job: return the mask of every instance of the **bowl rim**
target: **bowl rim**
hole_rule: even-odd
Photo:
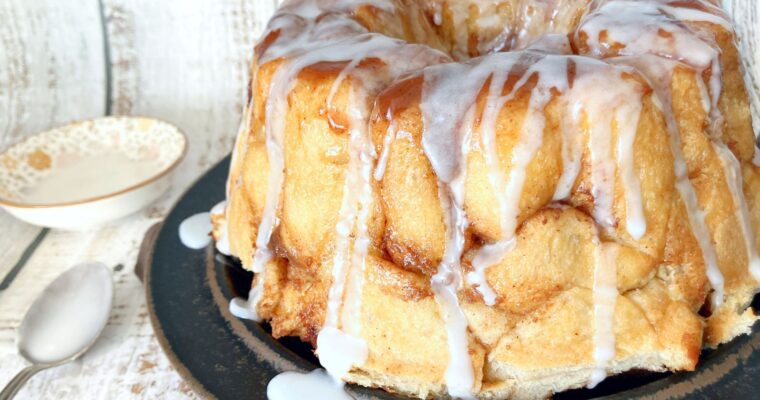
[[[53,208],[86,204],[118,196],[135,190],[148,185],[167,175],[177,168],[180,163],[184,160],[188,152],[188,139],[186,133],[174,124],[162,119],[153,117],[138,115],[111,115],[79,120],[74,120],[69,122],[28,136],[6,147],[0,152],[0,156],[4,155],[11,149],[39,135],[64,128],[89,122],[96,123],[107,120],[118,120],[145,119],[166,124],[174,128],[179,135],[182,141],[182,149],[179,155],[167,166],[158,172],[141,181],[119,190],[101,195],[55,203],[25,203],[6,199],[0,196],[0,206],[6,207],[30,209]]]

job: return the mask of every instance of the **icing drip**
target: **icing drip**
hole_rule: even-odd
[[[359,23],[345,15],[328,13],[328,11],[344,11],[365,3],[381,10],[392,11],[395,7],[391,1],[367,1],[335,0],[318,2],[308,1],[291,1],[284,4],[270,22],[265,38],[277,31],[276,39],[258,55],[260,65],[279,58],[283,60],[272,78],[265,106],[265,128],[267,156],[269,161],[269,172],[264,210],[257,234],[252,262],[252,271],[260,276],[249,294],[249,314],[257,316],[256,307],[263,294],[265,275],[265,266],[274,256],[269,244],[272,234],[279,224],[277,216],[284,177],[285,160],[283,151],[285,120],[288,108],[288,95],[295,79],[303,68],[323,62],[348,62],[348,66],[341,71],[328,101],[338,86],[362,60],[371,57],[386,61],[391,78],[410,68],[418,68],[431,62],[447,59],[445,55],[423,46],[413,45],[378,34],[370,33]],[[350,118],[354,121],[351,134],[352,150],[347,182],[352,190],[344,190],[349,196],[353,196],[355,186],[365,181],[359,201],[367,201],[371,196],[368,177],[371,172],[371,150],[363,121],[366,121],[366,93],[351,93],[362,106],[352,107]],[[333,274],[334,282],[330,290],[327,326],[337,326],[338,309],[343,298],[346,276],[350,271],[345,262],[349,245],[348,237],[356,217],[357,199],[344,199],[336,231],[338,240]],[[358,222],[360,237],[356,240],[353,257],[362,265],[368,242],[364,220]],[[362,276],[351,277],[351,307],[358,308],[354,303],[360,296]],[[380,79],[366,79],[367,88],[380,83]],[[363,208],[365,218],[368,206]],[[360,170],[358,178],[354,175]]]
[[[706,274],[713,289],[712,300],[713,310],[723,303],[724,278],[717,263],[717,258],[708,229],[704,221],[704,212],[699,206],[693,187],[689,181],[687,168],[682,155],[678,126],[673,115],[670,92],[671,78],[678,61],[688,65],[696,70],[699,78],[709,67],[710,77],[707,86],[701,79],[697,79],[701,94],[702,105],[710,117],[710,131],[714,137],[720,137],[723,118],[717,104],[722,93],[720,51],[711,33],[700,30],[691,30],[683,21],[712,23],[731,31],[729,20],[716,6],[703,2],[699,3],[705,10],[677,6],[662,0],[652,0],[648,2],[610,1],[599,7],[584,20],[577,35],[585,32],[590,52],[596,56],[621,55],[638,57],[624,57],[619,62],[633,65],[647,75],[662,102],[671,138],[671,149],[675,160],[676,186],[685,204],[693,232],[700,246],[706,266]],[[754,243],[751,227],[740,211],[745,201],[741,190],[731,190],[736,207],[746,243]],[[755,246],[747,245],[750,271],[758,271]],[[733,175],[741,175],[731,171],[730,163],[723,157],[727,178],[731,182]],[[616,54],[606,54],[610,43],[623,44],[622,48],[616,48]],[[721,145],[714,145],[717,153],[725,155],[720,149]],[[605,43],[599,42],[603,31],[606,37]]]
[[[646,221],[641,201],[639,181],[635,173],[633,158],[633,150],[641,108],[641,100],[634,103],[628,102],[616,110],[616,121],[618,129],[618,137],[617,160],[620,167],[620,174],[623,184],[626,203],[626,225],[628,233],[636,240],[642,238],[646,232]]]
[[[472,398],[474,374],[470,357],[466,318],[459,304],[457,293],[462,284],[461,258],[464,248],[464,236],[468,223],[464,210],[464,181],[466,174],[466,158],[469,148],[474,110],[474,100],[480,88],[469,84],[478,76],[481,83],[489,73],[488,69],[455,64],[449,64],[444,66],[435,66],[425,69],[421,106],[424,128],[422,140],[423,148],[439,180],[439,195],[443,211],[446,230],[446,244],[444,254],[437,273],[431,278],[431,286],[442,313],[446,330],[449,355],[449,363],[445,372],[445,380],[449,394],[453,397]],[[459,69],[460,73],[475,75],[468,78],[448,79],[448,68]],[[449,106],[452,101],[457,104]]]
[[[385,136],[383,140],[383,146],[381,154],[378,160],[376,168],[373,174],[373,178],[378,181],[382,180],[387,166],[387,160],[390,149],[391,144],[394,140],[395,130],[395,120],[391,120]]]
[[[204,212],[195,214],[187,218],[180,223],[178,231],[179,237],[182,244],[191,249],[201,249],[207,246],[211,241],[211,233],[213,226],[211,220],[211,216],[223,213],[227,202],[220,202],[212,208],[211,212]],[[216,244],[217,249],[224,254],[229,254],[229,244],[227,238],[226,223],[221,229],[221,236],[219,240]]]
[[[374,150],[368,137],[365,121],[368,117],[366,91],[358,92],[351,89],[349,101],[349,114],[351,125],[349,141],[349,162],[343,190],[343,198],[336,228],[336,246],[333,264],[333,282],[330,288],[324,326],[318,335],[317,344],[320,360],[330,374],[337,380],[348,373],[352,365],[364,365],[368,352],[366,342],[359,337],[360,326],[361,290],[369,241],[366,224],[372,195],[370,180]],[[340,74],[334,83],[327,101],[328,110],[332,103],[332,99],[340,85],[356,66],[359,59],[354,59]],[[340,319],[345,332],[337,328],[340,308],[343,304],[343,313]],[[350,234],[356,232],[351,255],[347,255],[351,242]]]
[[[456,174],[462,174],[467,156],[464,145],[450,146],[449,142],[462,143],[470,127],[463,120],[484,84],[490,79],[488,95],[480,124],[484,155],[489,178],[499,205],[501,238],[494,243],[483,245],[472,260],[473,271],[467,275],[468,284],[475,285],[487,305],[495,304],[496,295],[486,281],[485,270],[502,259],[514,244],[519,212],[519,204],[526,177],[526,170],[541,145],[545,124],[544,109],[555,93],[559,94],[564,105],[570,108],[573,121],[570,127],[563,127],[563,155],[567,165],[557,189],[557,196],[567,197],[580,169],[581,154],[579,120],[582,111],[588,116],[596,217],[602,225],[613,226],[612,203],[614,189],[615,163],[612,157],[611,138],[613,120],[618,127],[619,145],[617,162],[620,166],[627,207],[627,227],[632,237],[639,238],[647,231],[640,196],[640,190],[629,149],[635,138],[640,110],[641,88],[635,83],[622,78],[623,69],[610,68],[607,64],[582,58],[550,55],[533,50],[517,53],[501,53],[466,63],[430,67],[425,70],[425,89],[421,106],[425,123],[424,147],[433,168],[442,182],[451,181]],[[535,76],[535,81],[519,139],[511,154],[511,170],[506,178],[499,164],[495,133],[497,116],[509,100]],[[524,69],[509,93],[502,95],[502,89],[509,75],[518,66]],[[569,84],[568,70],[571,62],[577,70],[573,89]],[[393,133],[387,133],[384,141],[389,142]]]
[[[495,120],[503,105],[510,96],[502,97],[501,90],[507,78],[508,72],[517,59],[515,54],[502,53],[467,64],[452,64],[427,68],[425,72],[425,83],[421,105],[425,129],[423,144],[426,153],[438,177],[441,182],[452,182],[458,173],[463,182],[470,134],[473,109],[478,94],[488,78],[492,77],[488,101],[484,112],[481,130],[483,138],[486,161],[489,167],[489,179],[494,187],[503,214],[505,215],[507,194],[503,188],[503,175],[498,165],[498,157],[495,146]],[[474,272],[467,275],[469,283],[475,285],[487,304],[494,304],[496,296],[484,277],[485,263],[490,261],[493,253],[506,251],[509,247],[506,240],[489,247],[473,261]],[[450,235],[446,248],[453,247]],[[466,218],[463,218],[464,230],[467,226]],[[451,142],[461,144],[458,146],[449,146]],[[450,189],[455,195],[464,196]],[[462,204],[454,202],[455,207]],[[465,116],[465,112],[469,113],[469,118]],[[452,98],[456,103],[452,105]]]
[[[469,221],[464,210],[464,190],[477,96],[489,80],[488,95],[479,126],[488,176],[498,202],[500,233],[498,240],[480,247],[472,261],[473,270],[466,277],[490,306],[496,302],[496,294],[486,281],[486,268],[499,262],[514,246],[527,168],[542,145],[546,123],[544,109],[555,98],[563,109],[561,128],[563,169],[553,196],[555,201],[569,198],[579,174],[584,151],[589,153],[593,217],[604,230],[618,227],[614,208],[616,179],[622,187],[626,213],[625,229],[636,241],[646,235],[647,227],[633,155],[644,89],[636,81],[623,75],[637,73],[627,66],[635,66],[651,80],[666,117],[675,165],[676,184],[704,258],[716,308],[722,302],[724,283],[704,215],[688,175],[669,93],[672,68],[680,62],[710,74],[707,84],[698,78],[704,107],[710,115],[711,133],[718,139],[723,120],[717,105],[722,90],[720,52],[709,32],[693,31],[681,20],[716,24],[730,30],[730,23],[717,7],[700,2],[707,10],[684,7],[668,0],[631,1],[627,0],[594,1],[575,35],[578,43],[582,32],[589,53],[597,57],[636,55],[641,60],[658,59],[649,64],[624,57],[613,60],[617,67],[589,59],[548,54],[573,52],[565,35],[536,35],[535,29],[563,33],[561,25],[568,15],[558,15],[557,0],[515,3],[520,27],[504,24],[495,11],[502,1],[480,0],[475,25],[492,31],[471,50],[467,35],[456,35],[453,53],[463,59],[462,49],[482,53],[513,47],[530,49],[519,53],[501,53],[462,64],[436,65],[425,69],[421,108],[423,119],[422,147],[439,180],[438,189],[446,230],[446,251],[430,284],[444,321],[450,358],[444,377],[450,396],[471,398],[475,383],[469,351],[468,324],[457,297],[464,279],[461,263]],[[283,147],[288,95],[297,76],[305,67],[324,62],[345,62],[327,98],[328,111],[343,81],[352,80],[348,93],[349,159],[335,234],[335,251],[324,326],[317,337],[317,353],[335,383],[324,395],[317,395],[328,375],[316,371],[309,375],[321,382],[304,388],[301,397],[340,397],[340,379],[367,360],[368,348],[361,336],[360,311],[366,258],[371,244],[367,227],[372,205],[372,178],[382,180],[393,140],[410,135],[397,129],[391,117],[374,174],[372,168],[376,155],[367,131],[368,109],[373,94],[402,73],[450,58],[429,49],[368,32],[360,23],[346,16],[362,4],[381,11],[397,12],[392,0],[286,0],[269,25],[266,36],[275,38],[257,55],[259,64],[282,60],[272,79],[265,107],[265,131],[269,173],[266,200],[251,262],[257,277],[247,303],[237,298],[230,303],[230,312],[243,318],[260,319],[255,309],[264,292],[265,265],[275,257],[268,244],[279,223],[277,215],[285,170]],[[616,277],[617,248],[596,238],[593,292],[594,368],[588,386],[592,388],[604,379],[615,356],[614,310],[618,295]],[[724,145],[714,145],[724,169],[746,245],[750,274],[760,281],[760,263],[742,189],[741,165]],[[533,85],[518,139],[509,157],[509,174],[503,173],[497,149],[496,124],[500,112],[522,87]],[[269,398],[287,398],[293,378],[304,374],[284,373],[273,380],[268,391]],[[456,25],[465,24],[471,13],[463,2],[447,4]],[[376,58],[386,63],[383,72],[362,73],[359,64],[367,58]],[[442,1],[433,1],[433,24],[443,23]],[[510,76],[517,79],[509,93],[501,94]],[[226,249],[226,226],[217,247]],[[246,107],[245,127],[250,125],[250,110]],[[757,148],[754,164],[760,164]]]
[[[232,299],[231,298],[228,308],[231,314],[239,318],[260,321],[259,317],[253,312],[256,311],[252,309],[247,301],[239,297],[236,297]]]
[[[615,177],[615,166],[611,158],[611,143],[612,139],[611,122],[609,119],[607,124],[603,123],[593,123],[593,128],[590,128],[588,142],[591,158],[591,192],[594,199],[594,204],[593,217],[600,225],[606,228],[614,227],[616,224],[612,211]],[[605,114],[600,115],[593,111],[588,113],[590,120],[595,121],[606,116]]]
[[[611,0],[604,3],[586,16],[576,34],[578,42],[580,33],[584,33],[592,55],[603,58],[613,55],[626,56],[652,54],[682,62],[700,71],[710,68],[709,90],[710,96],[702,96],[711,102],[709,107],[704,107],[711,112],[712,131],[717,130],[723,120],[717,107],[722,85],[721,81],[722,73],[719,48],[710,33],[690,29],[683,21],[714,23],[730,30],[730,25],[725,16],[713,6],[709,7],[714,13],[690,8],[669,5],[670,1],[663,0],[634,1],[630,0]],[[623,44],[623,48],[614,47],[613,44]],[[613,46],[616,54],[609,54]],[[700,2],[705,6],[709,6],[704,2]]]
[[[220,215],[224,215],[222,219],[222,225],[219,229],[219,238],[217,238],[215,246],[218,252],[227,256],[231,255],[230,249],[229,238],[226,213],[227,207],[227,200],[218,203],[212,208],[210,212],[211,216]]]
[[[351,335],[333,326],[326,324],[319,332],[317,340],[317,352],[321,364],[328,372],[331,377],[337,382],[347,375],[353,366],[360,366],[364,364],[368,355],[368,350],[366,342],[362,339]]]
[[[484,157],[488,171],[488,178],[499,203],[500,221],[500,228],[502,232],[506,232],[508,223],[506,219],[507,212],[506,207],[508,195],[504,188],[505,178],[499,163],[495,131],[495,125],[498,115],[506,101],[507,97],[501,95],[502,89],[506,81],[508,73],[512,66],[510,62],[502,68],[503,73],[494,72],[491,76],[491,82],[481,122],[481,138]],[[476,286],[484,301],[488,305],[495,304],[496,294],[487,282],[485,274],[486,268],[500,261],[501,257],[513,247],[514,241],[509,238],[505,240],[501,240],[493,244],[484,245],[478,252],[472,261],[473,272],[467,274],[467,282]]]
[[[449,362],[444,376],[448,391],[451,396],[457,398],[472,398],[474,375],[469,349],[467,320],[460,306],[457,294],[458,289],[462,286],[462,274],[460,261],[464,246],[464,234],[467,222],[462,205],[463,189],[463,176],[459,176],[454,182],[447,185],[439,184],[439,194],[444,211],[446,225],[447,243],[443,258],[437,272],[431,279],[431,287],[443,315],[446,332],[449,355]]]
[[[595,239],[596,247],[593,290],[593,320],[594,332],[593,339],[594,343],[593,356],[595,367],[591,375],[588,387],[593,388],[606,378],[609,365],[615,356],[615,339],[614,322],[615,308],[618,295],[616,274],[617,249],[614,245],[601,243],[599,239]]]
[[[606,78],[596,74],[583,74],[586,78],[578,81],[574,89],[581,93],[594,93],[586,96],[584,109],[588,122],[588,143],[591,159],[591,190],[594,200],[593,217],[603,228],[612,228],[616,226],[616,220],[613,214],[613,207],[616,168],[619,168],[626,201],[626,227],[629,234],[635,239],[639,239],[646,231],[646,223],[641,202],[640,190],[633,166],[631,151],[638,126],[642,93],[629,83],[625,86],[609,87]],[[613,125],[617,127],[618,144],[617,155],[617,166],[614,161],[612,137]],[[625,85],[626,81],[621,79],[620,84]],[[615,113],[609,113],[610,107]]]
[[[211,239],[210,233],[212,229],[210,217],[210,213],[206,212],[202,212],[193,215],[187,218],[180,223],[178,232],[180,240],[186,247],[193,249],[201,249],[205,247],[210,243]]]
[[[569,110],[563,115],[563,119],[560,127],[562,136],[562,160],[563,170],[558,181],[553,198],[556,201],[567,199],[571,194],[576,180],[581,169],[581,161],[583,153],[584,139],[583,135],[576,134],[581,131],[580,122],[582,108],[576,103],[573,107],[569,107]]]
[[[608,219],[599,218],[599,222],[611,221],[615,163],[612,157],[611,139],[613,120],[617,123],[621,145],[631,145],[637,131],[642,89],[638,84],[623,78],[624,69],[612,68],[600,62],[573,57],[548,55],[538,52],[527,51],[519,53],[503,53],[465,63],[429,67],[425,71],[421,106],[424,124],[423,148],[441,184],[442,202],[447,218],[447,242],[444,260],[439,267],[439,280],[452,274],[453,265],[460,274],[458,262],[468,222],[463,209],[463,184],[466,174],[466,162],[476,97],[490,77],[488,97],[481,121],[481,133],[489,180],[496,194],[500,212],[501,239],[480,249],[472,261],[473,271],[467,275],[468,282],[476,286],[487,304],[494,304],[496,296],[485,280],[485,269],[499,261],[513,247],[519,212],[519,203],[526,177],[526,170],[541,145],[545,124],[544,109],[557,92],[568,107],[584,111],[589,119],[590,148],[597,178],[594,182],[595,210],[608,212]],[[506,180],[501,170],[496,149],[495,127],[498,114],[505,104],[535,76],[535,81],[519,139],[511,154],[511,168]],[[617,158],[622,172],[630,174],[623,182],[629,213],[628,228],[632,236],[640,237],[646,229],[641,203],[638,182],[632,171],[632,162],[624,153]],[[511,71],[519,67],[524,69],[509,93],[502,95],[501,91]],[[571,59],[578,71],[572,90],[567,73]],[[448,289],[456,294],[456,285]]]
[[[375,154],[367,129],[366,122],[369,118],[370,93],[378,92],[384,80],[356,70],[360,61],[370,56],[388,60],[388,81],[410,68],[417,68],[425,65],[425,58],[417,59],[411,50],[417,46],[401,47],[400,42],[381,36],[373,36],[362,45],[349,64],[340,73],[334,82],[327,100],[328,109],[330,109],[334,95],[347,77],[357,74],[361,84],[360,88],[350,87],[348,100],[350,125],[349,148],[349,162],[346,174],[341,205],[336,226],[336,240],[332,274],[333,281],[330,288],[324,325],[317,338],[317,347],[320,360],[330,374],[336,379],[340,379],[348,373],[352,365],[359,366],[365,364],[368,353],[366,342],[360,338],[360,323],[361,297],[366,258],[370,242],[367,225],[372,199],[372,188],[370,182]]]
[[[743,191],[743,183],[741,169],[741,165],[732,152],[725,145],[717,144],[714,147],[722,163],[728,186],[734,201],[736,210],[735,213],[739,222],[739,226],[745,241],[745,247],[747,252],[748,266],[749,271],[753,278],[760,281],[760,261],[755,243],[755,237],[750,224],[750,215]]]
[[[700,207],[695,190],[688,176],[688,169],[683,154],[679,128],[673,111],[671,89],[671,80],[674,70],[680,63],[652,55],[643,55],[635,57],[624,57],[613,60],[616,62],[634,66],[648,78],[656,94],[665,118],[669,133],[671,153],[674,159],[674,169],[676,181],[675,186],[681,197],[686,210],[692,232],[699,245],[705,265],[707,278],[713,289],[711,301],[713,309],[717,309],[723,302],[724,278],[718,265],[716,251],[714,247],[710,232],[705,221],[705,211]]]
[[[579,116],[584,113],[588,121],[589,149],[592,160],[592,181],[597,221],[604,225],[613,226],[612,209],[616,161],[621,171],[621,180],[626,195],[627,227],[632,237],[639,238],[646,230],[638,185],[630,152],[638,127],[642,89],[635,81],[624,79],[625,68],[614,68],[600,62],[573,57],[557,56],[530,51],[495,55],[465,64],[430,67],[426,69],[421,106],[424,124],[423,147],[439,179],[442,205],[446,215],[447,241],[444,258],[433,281],[434,293],[446,316],[447,334],[457,342],[448,341],[452,355],[447,375],[447,383],[452,394],[451,372],[453,368],[472,367],[469,358],[457,358],[456,347],[462,353],[467,349],[465,321],[458,318],[461,313],[456,298],[457,282],[461,269],[458,264],[464,242],[463,236],[468,223],[463,208],[463,185],[475,98],[489,77],[491,82],[481,122],[482,146],[492,185],[499,203],[502,240],[481,247],[473,260],[473,271],[467,275],[469,283],[475,285],[487,304],[494,304],[496,295],[485,280],[485,269],[500,260],[514,245],[520,203],[527,167],[541,145],[545,124],[544,109],[557,92],[563,105],[571,110],[572,127],[577,129]],[[604,378],[606,365],[614,356],[614,338],[612,320],[616,295],[614,254],[602,250],[595,273],[594,297],[595,311],[594,359],[597,367],[591,383],[592,387]],[[500,109],[534,77],[536,77],[518,142],[512,151],[510,172],[505,180],[499,164],[495,132],[496,121]],[[570,166],[559,195],[569,194],[579,169],[580,154],[566,154],[580,151],[579,140],[571,140],[584,132],[567,127],[562,136],[570,139],[563,147]],[[524,68],[510,92],[505,95],[500,94],[507,78],[516,65]],[[613,159],[612,137],[613,126],[617,127],[618,157]],[[576,71],[572,88],[567,74],[571,60]]]
[[[495,243],[484,245],[475,256],[472,262],[474,271],[466,276],[471,284],[476,284],[486,304],[494,305],[496,296],[485,280],[485,269],[499,262],[514,245],[519,211],[519,203],[526,177],[526,170],[541,145],[545,124],[544,109],[552,97],[552,90],[567,91],[567,58],[546,56],[533,63],[514,86],[511,92],[505,96],[500,95],[509,72],[493,75],[481,127],[485,151],[485,157],[489,172],[489,180],[494,188],[499,204],[500,216],[501,239]],[[521,128],[521,136],[512,153],[511,168],[506,185],[501,184],[504,180],[498,161],[495,138],[495,130],[496,118],[506,102],[510,100],[533,76],[538,76],[538,81],[531,93],[528,109]],[[515,60],[502,63],[502,71],[510,71]]]
[[[436,26],[440,26],[442,23],[443,4],[439,1],[435,1],[434,3],[433,1],[433,8],[434,12],[433,21]]]

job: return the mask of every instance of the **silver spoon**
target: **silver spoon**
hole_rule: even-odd
[[[19,354],[32,364],[17,374],[0,393],[0,400],[11,399],[31,376],[40,371],[76,360],[92,346],[100,335],[108,320],[113,298],[113,283],[110,269],[101,263],[85,263],[74,267],[65,272],[49,285],[35,301],[27,312],[17,331],[17,343]]]

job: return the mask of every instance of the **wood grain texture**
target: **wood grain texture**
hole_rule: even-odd
[[[247,69],[251,58],[254,41],[263,30],[266,19],[273,11],[273,1],[227,0],[210,2],[201,0],[171,0],[158,2],[147,0],[104,0],[109,39],[111,45],[113,113],[119,114],[145,115],[160,118],[178,125],[189,137],[189,151],[185,166],[179,173],[179,182],[184,185],[196,177],[199,171],[207,169],[229,152],[240,121],[246,95]]]
[[[0,77],[0,149],[30,134],[69,121],[102,115],[105,107],[105,80],[104,47],[98,0],[72,0],[64,2],[53,0],[5,0],[0,2]]]
[[[31,243],[40,231],[40,228],[23,223],[17,220],[9,214],[0,210],[0,230],[2,237],[0,237],[0,282],[9,273],[19,259],[29,243]]]

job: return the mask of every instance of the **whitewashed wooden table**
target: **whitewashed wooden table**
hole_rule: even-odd
[[[19,394],[19,398],[63,399],[194,398],[194,394],[174,371],[157,343],[146,311],[143,287],[133,272],[139,245],[147,228],[164,217],[179,195],[201,174],[230,152],[244,104],[248,63],[252,54],[252,47],[275,8],[274,0],[164,0],[160,1],[142,0],[0,0],[0,149],[38,131],[73,120],[109,114],[128,114],[158,117],[178,125],[189,137],[189,154],[176,173],[170,193],[144,211],[97,230],[76,233],[44,230],[18,221],[0,211],[0,282],[15,266],[24,264],[9,287],[0,293],[0,386],[26,365],[15,349],[15,330],[29,305],[42,289],[62,271],[84,260],[98,260],[114,268],[115,292],[114,308],[103,336],[92,351],[74,364],[45,371],[34,377]]]
[[[19,398],[40,399],[78,398],[83,399],[195,398],[194,394],[174,371],[156,341],[147,313],[142,285],[133,272],[141,239],[148,228],[162,219],[181,193],[201,174],[229,153],[243,107],[247,70],[253,44],[276,6],[276,0],[67,0],[0,0],[0,149],[40,130],[73,120],[112,114],[128,114],[158,117],[178,125],[188,136],[191,150],[175,176],[171,192],[144,211],[96,230],[77,232],[50,231],[25,224],[0,211],[0,281],[15,268],[19,270],[9,287],[0,292],[0,386],[26,365],[15,349],[15,330],[29,305],[42,289],[62,271],[82,261],[99,260],[113,268],[116,286],[114,307],[107,328],[91,352],[73,364],[45,371],[34,377],[19,394]],[[760,88],[760,51],[760,5],[755,0],[726,0],[725,5],[737,19],[753,92],[754,111],[758,111]]]

